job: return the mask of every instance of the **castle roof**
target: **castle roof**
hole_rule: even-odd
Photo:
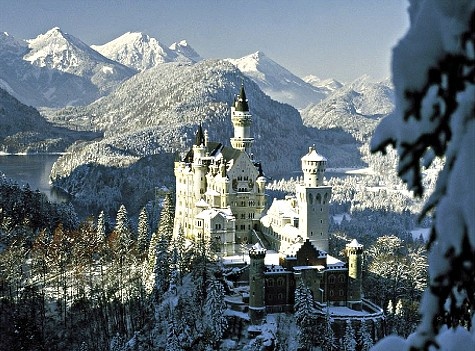
[[[200,122],[195,138],[195,144],[196,146],[200,146],[205,144],[205,139],[204,134],[201,123]]]
[[[249,112],[249,109],[248,100],[246,97],[245,91],[244,89],[244,85],[241,85],[240,93],[239,94],[236,99],[234,103],[234,106],[236,111],[245,112]]]
[[[317,153],[315,149],[315,147],[311,146],[313,147],[309,147],[309,149],[308,153],[301,158],[302,161],[315,161],[319,162],[326,161],[328,160],[323,156]]]
[[[353,239],[350,243],[346,245],[346,247],[357,248],[363,248],[363,245],[359,243],[356,239]]]

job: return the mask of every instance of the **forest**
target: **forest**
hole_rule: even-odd
[[[122,204],[113,219],[105,212],[79,220],[72,205],[51,204],[43,194],[20,186],[3,177],[0,188],[1,251],[0,255],[1,319],[1,349],[50,350],[225,350],[258,350],[267,346],[281,351],[309,342],[305,330],[316,315],[303,286],[298,288],[294,315],[279,315],[270,340],[248,337],[246,331],[249,322],[247,316],[230,314],[224,299],[230,295],[235,272],[225,267],[213,253],[209,243],[192,242],[180,236],[172,239],[174,211],[172,192],[160,192],[156,201],[143,207],[138,217],[129,216],[127,209]],[[360,198],[356,194],[372,180],[350,177],[346,179],[330,178],[329,183],[334,185],[334,201],[331,206],[331,214],[346,213],[342,222],[331,221],[330,254],[343,259],[341,252],[346,243],[356,238],[365,245],[364,288],[367,298],[384,307],[387,314],[387,332],[406,336],[413,331],[419,320],[417,302],[427,283],[427,261],[423,242],[412,239],[409,231],[415,224],[415,217],[406,198],[394,193],[390,208],[380,205],[380,195]],[[322,329],[320,339],[311,341],[325,347],[343,347],[344,339],[335,340],[331,330]],[[350,339],[362,350],[367,350],[374,341],[360,339],[365,326],[351,327],[359,331]],[[281,181],[269,185],[269,192],[292,188],[296,181]]]

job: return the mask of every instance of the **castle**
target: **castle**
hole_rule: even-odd
[[[212,244],[213,250],[223,256],[230,256],[242,253],[241,248],[249,242],[249,282],[248,311],[252,323],[259,324],[267,313],[293,311],[296,285],[301,281],[310,288],[316,303],[322,307],[327,306],[342,307],[369,316],[374,320],[382,317],[382,310],[362,297],[362,262],[363,246],[354,240],[346,246],[347,263],[327,254],[328,250],[329,203],[332,188],[323,184],[327,160],[311,146],[302,159],[303,182],[296,187],[296,195],[273,201],[267,209],[265,190],[266,182],[261,163],[255,160],[252,151],[254,140],[251,135],[252,117],[243,85],[239,94],[235,99],[231,108],[231,118],[234,128],[234,135],[230,140],[231,148],[220,143],[210,141],[200,125],[197,132],[194,144],[184,157],[175,162],[176,194],[175,231],[181,230],[187,238],[206,240]],[[265,264],[267,250],[278,252],[279,264]]]

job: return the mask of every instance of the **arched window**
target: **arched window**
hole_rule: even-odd
[[[321,196],[322,195],[318,194],[316,196],[316,202],[320,204],[321,204],[322,200],[321,201]]]
[[[310,193],[309,196],[309,203],[312,204],[313,204],[313,199],[314,201],[313,196],[313,194]]]
[[[332,275],[330,275],[328,279],[328,281],[330,284],[334,284],[335,282],[335,277]]]

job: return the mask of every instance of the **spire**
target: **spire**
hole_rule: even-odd
[[[239,96],[236,98],[234,106],[235,106],[236,111],[247,112],[249,112],[249,107],[244,88],[244,84],[242,84],[240,90]]]
[[[196,134],[195,141],[195,145],[198,146],[205,145],[205,138],[201,123],[200,122],[198,130]]]

